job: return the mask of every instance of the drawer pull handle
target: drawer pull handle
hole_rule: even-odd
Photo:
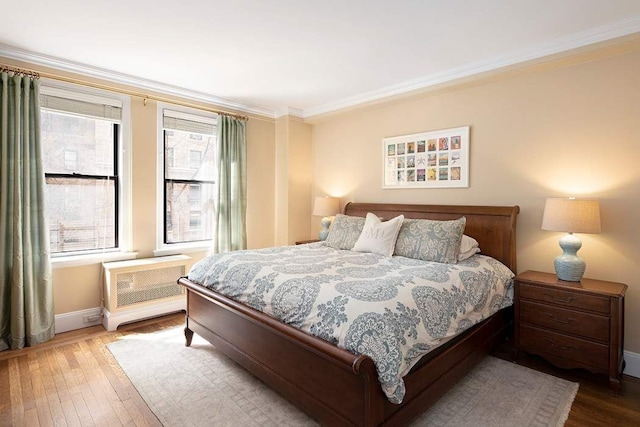
[[[549,297],[551,299],[556,302],[563,303],[570,303],[575,300],[577,299],[573,297],[568,297],[565,299],[556,297],[556,296],[550,293],[546,292],[545,291],[545,296]]]
[[[563,346],[555,344],[551,339],[546,338],[545,341],[549,343],[552,347],[555,347],[566,351],[571,350],[577,350],[577,347],[573,346]]]
[[[558,323],[567,324],[569,324],[576,320],[577,319],[571,318],[567,318],[567,320],[561,319],[554,316],[553,314],[549,313],[543,313],[546,315],[554,321]]]

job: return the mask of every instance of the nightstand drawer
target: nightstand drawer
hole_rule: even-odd
[[[535,303],[528,301],[520,301],[520,322],[540,327],[553,329],[561,332],[565,332],[582,336],[586,338],[605,342],[609,342],[609,318],[602,316]]]
[[[568,282],[559,280],[555,274],[536,271],[526,271],[514,277],[514,342],[517,349],[540,355],[558,366],[565,368],[585,368],[591,371],[608,375],[611,392],[616,395],[620,389],[620,384],[624,362],[623,346],[624,338],[624,301],[627,285],[620,283],[584,278],[579,282]]]
[[[609,298],[602,297],[575,292],[565,291],[521,283],[520,286],[520,297],[550,303],[572,308],[597,312],[605,314],[609,314],[610,310],[610,302]]]
[[[536,353],[541,352],[556,355],[574,361],[602,369],[602,367],[607,366],[609,362],[609,346],[603,345],[577,338],[570,337],[565,335],[524,325],[520,325],[520,344],[523,349]]]

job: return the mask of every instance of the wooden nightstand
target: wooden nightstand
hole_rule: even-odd
[[[296,241],[295,244],[298,245],[306,244],[311,243],[318,242],[321,240],[317,239],[312,239],[308,240]]]
[[[625,364],[623,357],[624,315],[624,296],[627,288],[625,284],[583,278],[581,282],[567,282],[558,280],[555,274],[527,271],[515,276],[515,343],[516,349],[539,355],[561,368],[583,368],[596,373],[603,373],[609,375],[610,389],[613,394],[618,394],[620,387],[621,374]]]

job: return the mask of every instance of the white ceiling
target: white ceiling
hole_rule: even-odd
[[[120,0],[100,1],[74,0],[30,0],[25,3],[9,1],[0,6],[0,56],[135,84],[142,88],[156,89],[219,103],[227,106],[277,116],[287,111],[305,117],[413,90],[640,31],[640,0],[247,0]]]

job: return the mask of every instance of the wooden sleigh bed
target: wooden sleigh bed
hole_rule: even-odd
[[[373,361],[367,356],[353,354],[277,320],[248,306],[230,299],[182,277],[178,282],[187,288],[186,345],[189,346],[194,332],[208,340],[217,348],[323,424],[368,426],[385,425],[404,425],[423,412],[466,374],[505,338],[513,317],[511,307],[505,308],[423,357],[404,378],[407,392],[401,405],[391,403],[382,392]],[[516,273],[515,230],[519,207],[378,204],[370,203],[349,203],[345,208],[345,215],[363,216],[371,212],[386,220],[403,213],[406,218],[448,220],[466,217],[465,233],[478,241],[483,254],[496,258]]]

